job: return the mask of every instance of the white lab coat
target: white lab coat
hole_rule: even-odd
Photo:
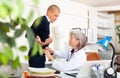
[[[64,60],[66,61],[61,60],[63,61],[55,59],[56,60],[52,61],[52,67],[60,71],[65,72],[74,73],[78,73],[86,60],[86,54],[84,49],[81,49],[76,52],[74,52],[71,56],[71,48],[70,50],[64,51],[58,51],[54,52],[54,56],[58,58],[62,58],[70,60],[68,61]]]

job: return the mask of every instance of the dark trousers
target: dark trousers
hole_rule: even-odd
[[[35,56],[31,56],[31,51],[33,50],[29,50],[29,55],[28,53],[29,61],[29,67],[41,68],[45,67],[45,63],[46,59],[45,54],[41,55],[40,55],[38,51],[37,54]]]

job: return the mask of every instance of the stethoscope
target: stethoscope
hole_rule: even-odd
[[[66,61],[70,61],[71,58],[73,54],[79,51],[81,49],[76,50],[72,49],[71,52],[70,57],[69,55],[67,59],[66,60]]]

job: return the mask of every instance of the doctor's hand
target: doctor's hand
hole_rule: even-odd
[[[48,50],[44,50],[45,55],[47,56],[49,60],[53,61],[54,59],[54,58],[50,53]]]
[[[51,48],[47,47],[44,49],[47,50],[51,53],[49,54],[51,54],[55,53],[54,52]]]

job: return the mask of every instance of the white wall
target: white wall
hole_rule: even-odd
[[[73,2],[69,0],[40,0],[40,2],[38,6],[34,5],[33,4],[30,0],[26,0],[24,1],[26,6],[25,7],[25,11],[23,15],[25,17],[27,16],[29,11],[32,9],[34,10],[35,14],[34,13],[34,17],[33,19],[29,25],[30,27],[31,25],[34,20],[35,19],[41,15],[44,15],[45,14],[47,9],[49,5],[54,4],[58,5],[60,7],[61,11],[60,17],[59,17],[57,21],[56,21],[52,24],[51,25],[51,33],[53,34],[51,34],[54,40],[53,44],[50,45],[50,47],[57,50],[59,49],[64,50],[68,46],[67,41],[68,43],[69,31],[70,29],[74,27],[75,29],[75,27],[79,27],[83,29],[91,28],[94,29],[96,25],[92,23],[89,21],[88,22],[89,16],[88,17],[88,12],[90,9],[92,13],[92,10],[94,14],[94,9],[88,6],[74,2]],[[23,36],[18,39],[17,38],[18,46],[24,44],[27,46],[28,46],[28,44],[24,36],[23,34]],[[28,61],[24,60],[23,55],[27,55],[28,52],[24,53],[18,52],[15,53],[18,54],[21,56],[21,62],[28,63],[26,62]],[[94,18],[93,20],[91,16],[90,18],[91,18],[94,22]],[[90,23],[90,27],[89,25]]]

